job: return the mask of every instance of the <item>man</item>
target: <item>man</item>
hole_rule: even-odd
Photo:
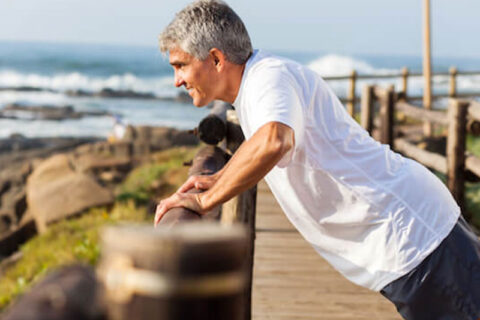
[[[155,225],[170,208],[181,206],[203,213],[251,187],[264,177],[288,218],[310,244],[345,277],[357,284],[382,293],[396,305],[400,313],[407,319],[476,319],[480,317],[480,244],[461,219],[459,208],[444,185],[424,167],[391,151],[389,147],[376,142],[348,115],[335,95],[317,74],[295,62],[253,50],[248,34],[241,20],[225,3],[214,0],[202,0],[191,4],[178,13],[160,36],[160,50],[169,53],[170,63],[175,70],[175,86],[186,86],[195,106],[203,106],[216,99],[231,103],[237,111],[241,126],[247,139],[224,168],[213,176],[190,177],[175,194],[159,203],[155,219]],[[198,194],[185,193],[193,187],[206,190]]]

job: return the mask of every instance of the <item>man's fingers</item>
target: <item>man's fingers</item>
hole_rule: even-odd
[[[182,193],[184,193],[193,188],[195,184],[194,177],[190,177],[177,191],[177,192]]]

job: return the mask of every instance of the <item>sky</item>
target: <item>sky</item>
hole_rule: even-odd
[[[290,1],[268,0],[225,0],[244,20],[255,48],[290,51],[304,51],[345,54],[392,55],[407,55],[420,56],[422,52],[422,0],[404,0],[400,1],[378,0],[300,0]],[[0,0],[0,40],[94,43],[156,46],[158,35],[180,9],[191,1],[183,0]],[[480,57],[480,42],[477,37],[480,30],[480,0],[431,0],[432,18],[432,50],[434,57]]]

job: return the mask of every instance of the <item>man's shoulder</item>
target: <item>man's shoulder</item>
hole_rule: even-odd
[[[263,51],[259,51],[253,58],[247,71],[247,77],[249,85],[252,85],[257,88],[262,87],[265,85],[269,86],[277,84],[277,85],[284,81],[291,81],[294,77],[295,70],[300,70],[306,68],[298,63],[298,62]]]

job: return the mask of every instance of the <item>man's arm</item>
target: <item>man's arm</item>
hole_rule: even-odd
[[[161,201],[157,207],[155,219],[155,224],[157,224],[165,213],[170,209],[174,207],[185,207],[201,213],[205,212],[226,201],[253,186],[265,176],[282,158],[285,154],[293,148],[295,143],[293,129],[286,125],[278,122],[269,122],[261,127],[249,140],[244,142],[236,152],[210,188],[205,192],[196,194],[182,193],[178,192],[168,198]]]

